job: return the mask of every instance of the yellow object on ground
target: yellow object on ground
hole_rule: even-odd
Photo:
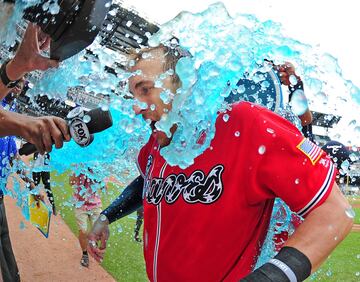
[[[43,201],[37,201],[34,197],[33,195],[29,195],[29,209],[30,221],[34,226],[38,228],[41,233],[47,238],[48,238],[50,225],[51,211]]]

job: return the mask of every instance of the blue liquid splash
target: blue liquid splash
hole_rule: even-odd
[[[200,13],[196,14],[184,12],[162,26],[159,32],[150,39],[150,45],[155,46],[159,43],[165,42],[174,35],[179,38],[182,46],[190,52],[193,56],[181,59],[175,68],[182,81],[182,86],[177,92],[174,98],[172,111],[168,113],[167,117],[156,123],[156,128],[169,134],[171,128],[175,122],[179,126],[170,145],[162,149],[161,153],[170,165],[178,165],[183,168],[189,166],[209,145],[215,134],[214,123],[218,113],[226,109],[230,106],[224,101],[231,91],[246,95],[246,89],[235,86],[239,79],[246,75],[254,81],[262,81],[256,74],[265,59],[273,60],[276,65],[288,61],[294,64],[306,87],[306,95],[312,103],[320,99],[323,104],[330,104],[340,97],[360,104],[360,91],[358,87],[344,78],[337,59],[329,54],[322,53],[312,46],[284,36],[281,25],[271,20],[262,22],[255,15],[241,14],[231,18],[222,3],[217,3]],[[132,95],[126,87],[120,87],[121,82],[127,80],[132,75],[114,64],[124,60],[121,55],[100,46],[98,39],[89,48],[99,59],[94,59],[83,52],[62,63],[59,69],[48,71],[33,79],[34,86],[29,95],[39,94],[65,99],[69,86],[84,86],[87,92],[106,94],[110,96],[110,108],[114,121],[113,127],[96,135],[94,141],[89,147],[81,148],[71,141],[60,150],[54,150],[51,163],[52,169],[62,173],[71,167],[76,173],[85,172],[87,166],[93,167],[96,172],[96,178],[100,180],[115,174],[119,180],[127,183],[129,179],[138,174],[135,165],[136,157],[139,150],[146,142],[150,132],[146,123],[139,117],[135,117],[132,106],[138,102],[124,98]],[[278,232],[291,230],[291,211],[279,212],[284,206],[280,201],[276,201],[267,239],[264,244],[262,254],[257,263],[257,267],[274,255],[273,235]],[[16,38],[12,31],[21,19],[21,11],[28,4],[36,1],[17,1],[13,14],[9,19],[8,24],[0,27],[0,40],[10,47]],[[299,126],[299,120],[285,108],[278,111]],[[15,182],[13,196],[17,195],[19,206],[23,201],[23,192]],[[116,76],[104,71],[105,65],[115,68]],[[198,144],[197,140],[206,131],[205,143]],[[165,92],[162,96],[165,102],[170,98]],[[274,228],[279,220],[284,222],[280,227]],[[265,90],[269,86],[263,82],[262,86]],[[128,177],[124,177],[124,171],[129,171]],[[299,104],[301,110],[304,105]]]

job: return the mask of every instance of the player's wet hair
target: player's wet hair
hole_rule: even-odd
[[[130,57],[132,61],[135,61],[135,64],[146,57],[146,54],[151,53],[158,50],[162,50],[164,56],[165,62],[163,66],[164,73],[169,70],[173,70],[173,74],[170,75],[173,83],[176,87],[181,87],[181,81],[175,70],[176,70],[176,65],[181,58],[186,57],[191,57],[191,54],[186,50],[181,47],[177,38],[173,37],[173,38],[163,44],[159,44],[158,46],[152,47],[146,47],[142,49],[138,50],[132,50]]]

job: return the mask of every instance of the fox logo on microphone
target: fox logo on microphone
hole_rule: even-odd
[[[85,122],[80,118],[75,118],[71,120],[69,125],[70,133],[74,141],[79,145],[84,147],[89,145],[93,140],[93,135],[91,134],[90,133],[88,128]]]

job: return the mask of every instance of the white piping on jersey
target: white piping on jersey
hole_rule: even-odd
[[[156,282],[157,280],[157,268],[158,252],[160,240],[161,228],[161,200],[160,202],[157,206],[157,225],[156,238],[154,251],[153,268],[153,281]],[[168,163],[165,162],[160,171],[160,177],[163,178],[164,172]]]
[[[274,83],[276,99],[275,100],[275,107],[274,111],[277,112],[282,105],[280,104],[282,97],[281,82],[278,76],[272,68],[269,72],[268,72]]]
[[[145,176],[143,172],[140,167],[140,165],[138,159],[136,161],[137,170],[138,169],[142,177],[145,179]]]
[[[334,164],[330,163],[330,167],[328,171],[327,175],[321,187],[317,193],[311,200],[304,208],[297,212],[298,215],[303,217],[304,216],[319,202],[326,193],[330,187],[331,181],[335,172]]]

